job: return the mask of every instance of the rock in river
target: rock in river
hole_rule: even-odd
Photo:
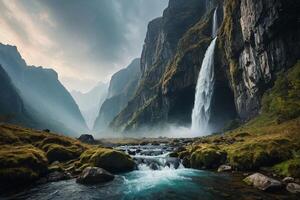
[[[228,165],[223,165],[219,166],[219,167],[217,171],[220,172],[231,171],[232,169],[232,167]]]
[[[286,188],[289,192],[294,193],[300,193],[300,185],[295,183],[289,183]]]
[[[86,167],[80,175],[76,180],[77,183],[84,184],[93,184],[102,183],[106,182],[111,181],[114,179],[114,175],[105,170],[101,168],[95,167]]]
[[[245,178],[244,181],[245,182],[249,185],[252,185],[257,188],[261,190],[269,190],[276,189],[282,187],[282,183],[281,182],[271,178],[259,173],[255,173]]]

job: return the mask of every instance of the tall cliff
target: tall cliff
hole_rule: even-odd
[[[7,45],[0,44],[0,62],[4,69],[6,71],[15,87],[17,88],[24,103],[24,106],[28,113],[38,122],[35,128],[48,128],[52,130],[68,134],[72,134],[82,132],[87,130],[86,125],[77,105],[69,93],[59,81],[57,74],[53,69],[46,69],[41,67],[27,66],[26,62],[23,60],[16,47]]]
[[[214,8],[217,8],[219,25],[218,38],[215,60],[215,84],[211,110],[212,114],[210,122],[219,130],[229,121],[236,118],[247,120],[258,114],[263,93],[273,85],[277,72],[287,69],[294,64],[299,57],[299,13],[299,1],[295,0],[284,1],[280,0],[261,1],[257,0],[218,0],[196,1],[170,0],[168,7],[161,18],[156,19],[149,23],[141,60],[142,77],[136,95],[128,105],[114,120],[110,126],[122,131],[134,129],[149,125],[156,125],[168,123],[176,123],[189,126],[191,119],[191,114],[194,102],[195,88],[202,61],[206,50],[211,40],[212,21]]]
[[[115,73],[112,77],[109,85],[108,94],[106,99],[101,106],[99,112],[98,116],[95,121],[93,130],[98,133],[107,129],[109,124],[120,111],[126,107],[128,102],[135,94],[140,77],[140,59],[134,59],[127,67]]]

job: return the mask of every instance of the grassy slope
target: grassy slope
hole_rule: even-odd
[[[109,171],[118,172],[132,170],[134,167],[134,163],[132,159],[123,153],[114,150],[91,145],[84,144],[75,139],[60,135],[11,125],[0,125],[0,182],[1,190],[7,188],[34,182],[37,179],[44,176],[53,171],[65,171],[75,175],[81,172],[86,166],[96,166],[104,168]]]

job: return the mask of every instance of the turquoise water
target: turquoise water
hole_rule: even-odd
[[[277,195],[270,193],[261,192],[251,187],[240,184],[240,180],[226,174],[220,174],[204,171],[188,169],[168,169],[155,171],[147,170],[138,170],[121,175],[117,175],[114,181],[105,184],[101,184],[93,186],[86,186],[75,183],[75,179],[64,181],[49,183],[35,187],[22,193],[15,195],[6,199],[30,199],[47,200],[54,199],[63,200],[67,199],[78,200],[117,200],[121,199],[128,200],[138,199],[149,200],[174,200],[196,199],[207,200],[238,199],[265,199],[269,200],[278,199],[297,199],[295,196]]]
[[[166,146],[157,146],[148,145],[144,146],[122,146],[118,148],[128,153],[129,150],[136,152],[132,157],[137,164],[138,170],[127,173],[116,175],[114,180],[108,183],[91,186],[87,186],[76,183],[75,179],[49,183],[32,187],[20,193],[2,199],[0,193],[0,199],[29,200],[133,200],[137,199],[148,200],[198,200],[227,200],[242,199],[253,200],[257,199],[272,200],[276,199],[285,200],[297,199],[296,197],[280,190],[279,194],[262,192],[254,188],[243,184],[241,175],[228,173],[218,173],[184,168],[179,159],[169,157],[168,153],[174,150]],[[153,165],[155,165],[155,170],[153,170]]]

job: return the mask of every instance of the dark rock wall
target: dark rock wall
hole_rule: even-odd
[[[300,2],[296,0],[270,0],[266,1],[252,0],[237,0],[231,1],[227,0],[225,3],[225,19],[220,31],[219,49],[225,54],[225,58],[219,67],[227,67],[228,75],[234,95],[236,109],[239,117],[245,121],[257,115],[260,109],[260,103],[263,93],[273,85],[277,72],[285,70],[293,65],[300,57],[300,20],[299,9]]]

